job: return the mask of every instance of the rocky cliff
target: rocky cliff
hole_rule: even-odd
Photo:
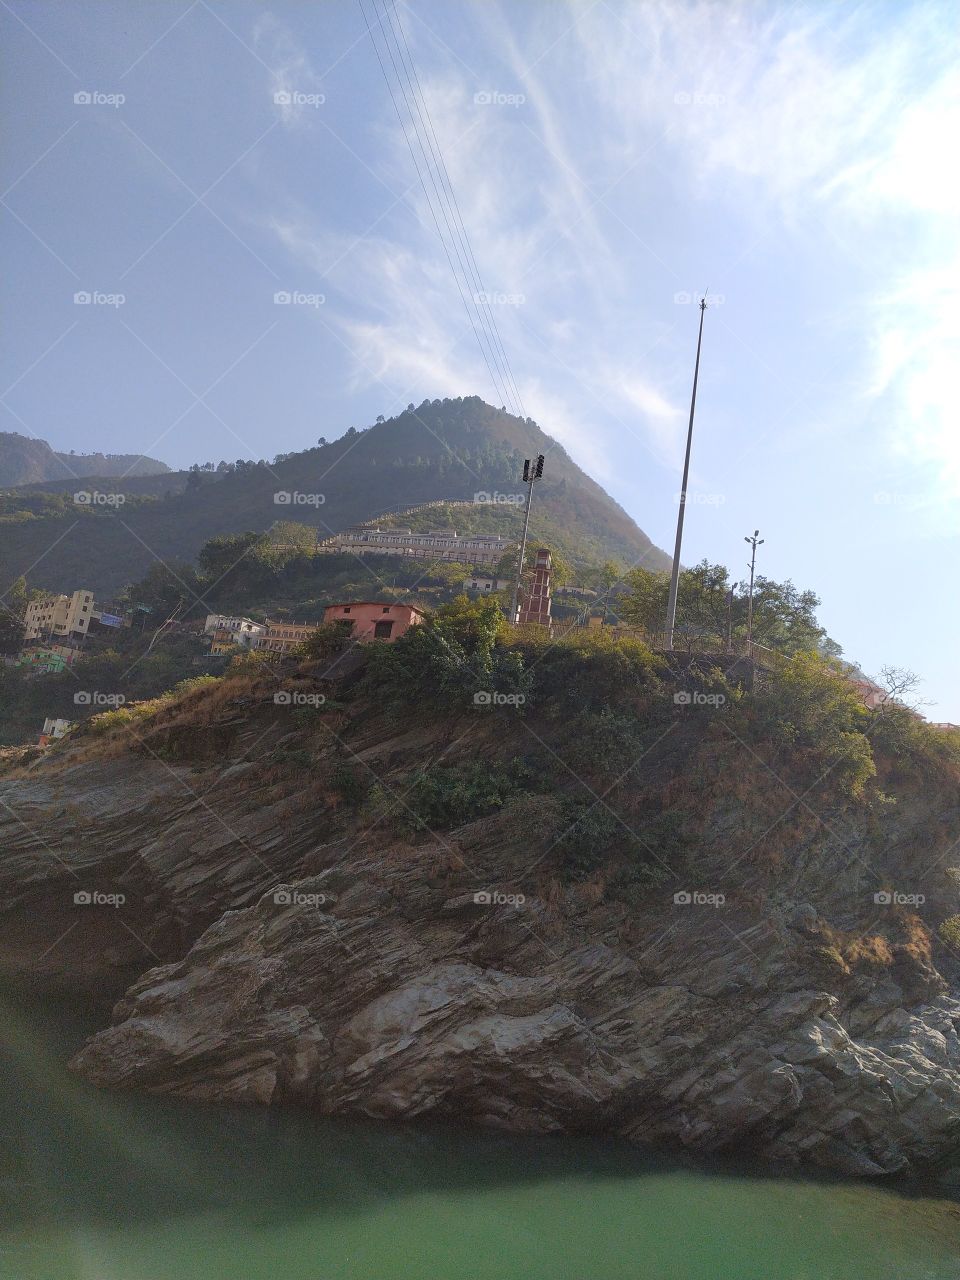
[[[594,797],[580,812],[610,808],[649,847],[652,872],[625,884],[617,855],[576,876],[562,860],[570,812],[556,760],[570,731],[545,709],[522,716],[479,711],[391,718],[363,691],[320,706],[317,675],[307,669],[277,680],[225,681],[149,718],[77,743],[0,781],[4,971],[120,1000],[72,1065],[94,1083],[221,1101],[277,1105],[298,1100],[323,1111],[386,1118],[430,1117],[531,1131],[602,1131],[657,1143],[869,1175],[951,1176],[960,1148],[960,994],[954,958],[936,939],[935,923],[957,909],[955,884],[946,873],[960,813],[955,784],[917,785],[903,765],[888,773],[882,798],[873,804],[803,787],[782,761],[766,772],[748,743],[718,748],[725,729],[680,715],[606,793],[587,768],[580,779]],[[523,776],[466,821],[443,820],[424,802],[423,778],[476,779],[478,763],[494,777]],[[673,807],[691,817],[694,796],[699,823],[678,854],[655,836]]]

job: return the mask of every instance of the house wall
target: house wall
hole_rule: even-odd
[[[423,620],[423,614],[412,606],[395,604],[390,605],[379,602],[360,602],[327,606],[324,615],[324,622],[348,622],[352,623],[351,638],[363,642],[379,638],[391,640],[397,639],[412,626],[420,624]],[[382,634],[378,636],[378,627]]]
[[[93,592],[81,589],[70,595],[51,596],[29,603],[25,611],[25,640],[30,641],[53,636],[86,636],[93,609]]]

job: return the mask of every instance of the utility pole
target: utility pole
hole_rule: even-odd
[[[666,649],[672,651],[675,628],[682,538],[691,451],[696,398],[704,319],[706,305],[706,293],[700,301],[700,318],[697,348],[682,481],[680,497],[676,537],[666,621]]]
[[[744,540],[752,545],[750,568],[750,580],[748,602],[747,633],[748,646],[752,644],[753,612],[753,601],[755,570],[756,549],[759,545],[763,545],[765,539],[759,539],[759,530],[755,530],[753,536],[745,536]]]
[[[734,597],[734,588],[732,585],[726,594],[726,651],[728,654],[732,652],[732,609]]]
[[[517,575],[512,598],[510,618],[511,623],[516,624],[519,619],[519,601],[531,506],[535,481],[543,476],[544,455],[540,454],[533,463],[529,458],[524,461],[523,480],[528,486],[522,535],[518,557]]]

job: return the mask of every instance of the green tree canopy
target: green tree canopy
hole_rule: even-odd
[[[714,640],[720,647],[725,643],[728,623],[728,597],[732,589],[733,595],[729,608],[733,636],[742,639],[747,635],[749,586],[747,582],[732,583],[725,566],[704,561],[681,572],[678,585],[677,626],[686,634]],[[753,640],[787,654],[809,651],[838,651],[818,622],[815,611],[820,602],[814,591],[800,591],[789,579],[781,583],[760,575],[755,579],[753,603]],[[630,591],[620,600],[619,611],[623,620],[652,634],[662,631],[665,623],[669,591],[669,576],[638,567],[625,575]]]

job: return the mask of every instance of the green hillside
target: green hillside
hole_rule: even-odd
[[[105,492],[124,494],[123,504],[76,506],[70,486],[11,490],[0,497],[0,593],[25,572],[30,586],[65,591],[82,582],[99,594],[110,594],[140,577],[156,562],[191,561],[212,536],[270,528],[280,518],[312,524],[321,538],[383,512],[445,499],[470,500],[478,493],[519,494],[523,458],[541,452],[548,456],[544,478],[538,488],[537,509],[542,535],[583,561],[617,560],[662,569],[668,560],[618,504],[530,419],[520,420],[471,396],[463,399],[430,401],[361,432],[352,429],[336,441],[276,459],[274,463],[239,461],[228,469],[157,478],[169,483],[102,485]],[[496,530],[517,522],[517,506],[478,505],[475,526],[457,511],[461,526]],[[288,502],[275,500],[278,494],[293,495]]]
[[[170,472],[165,464],[154,459],[133,454],[72,453],[58,453],[44,440],[26,436],[15,432],[0,432],[0,485],[19,485],[52,480],[73,480],[79,477],[124,475],[145,476]]]

